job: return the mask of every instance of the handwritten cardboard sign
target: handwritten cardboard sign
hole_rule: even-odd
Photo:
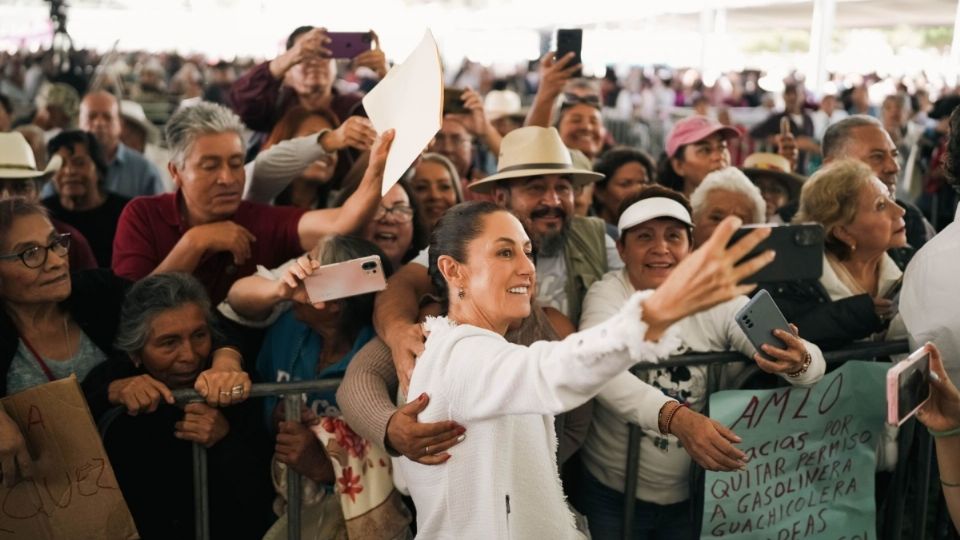
[[[121,493],[90,413],[75,377],[37,386],[0,400],[6,412],[19,426],[33,458],[33,479],[21,479],[13,488],[0,487],[0,540],[87,539],[128,539],[139,538],[131,515]]]
[[[884,380],[889,365],[865,362],[847,362],[843,367],[825,376],[815,387],[756,391],[726,391],[713,394],[710,399],[711,417],[732,428],[744,441],[738,446],[749,456],[748,470],[734,473],[707,472],[705,479],[704,510],[701,539],[721,538],[725,540],[876,539],[874,494],[875,452],[882,432],[886,402]]]

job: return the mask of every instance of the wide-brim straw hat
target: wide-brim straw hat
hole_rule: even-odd
[[[741,169],[746,176],[755,184],[764,176],[773,178],[781,182],[787,190],[791,200],[798,199],[804,182],[806,178],[790,171],[790,163],[786,158],[778,154],[770,153],[753,153],[746,158]]]
[[[32,148],[23,135],[17,131],[9,133],[0,133],[0,180],[42,179],[48,177],[58,170],[62,162],[61,158],[57,155],[52,156],[46,168],[38,171]]]
[[[469,184],[471,191],[481,193],[489,193],[499,181],[535,176],[552,175],[570,175],[573,187],[579,187],[602,179],[604,175],[574,166],[569,150],[565,147],[556,129],[552,127],[547,128],[531,126],[516,129],[505,136],[501,143],[497,173]]]

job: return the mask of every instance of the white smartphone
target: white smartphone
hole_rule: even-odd
[[[915,414],[920,407],[925,404],[929,397],[930,353],[925,345],[914,352],[907,358],[889,369],[887,373],[887,422],[891,425],[899,426]]]
[[[304,284],[308,297],[312,303],[325,302],[380,291],[386,288],[386,282],[380,257],[373,255],[338,263],[322,266],[304,280]]]

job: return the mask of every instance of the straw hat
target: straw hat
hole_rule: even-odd
[[[62,162],[59,155],[52,156],[46,169],[38,171],[32,148],[22,134],[17,132],[0,133],[0,181],[5,180],[38,179],[48,177],[58,170]]]
[[[122,100],[120,103],[120,113],[122,117],[139,126],[144,132],[146,136],[146,141],[151,144],[158,144],[160,139],[160,134],[159,130],[147,117],[143,107],[140,103],[129,100]]]
[[[776,179],[786,188],[790,200],[798,199],[805,178],[791,171],[790,162],[784,157],[778,154],[770,153],[753,153],[746,158],[741,169],[746,176],[756,185],[760,177],[770,177]]]
[[[564,145],[556,129],[552,127],[548,128],[529,126],[517,129],[506,135],[502,140],[498,162],[498,169],[497,173],[472,183],[468,186],[472,191],[480,193],[489,193],[499,181],[526,177],[558,174],[571,176],[574,188],[600,180],[604,175],[573,166],[570,152]]]

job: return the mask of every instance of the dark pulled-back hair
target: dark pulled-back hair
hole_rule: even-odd
[[[644,169],[647,176],[646,183],[654,183],[657,175],[656,165],[651,157],[643,151],[636,148],[621,146],[610,149],[601,155],[594,166],[594,171],[603,174],[604,178],[600,179],[595,183],[598,188],[605,188],[607,184],[621,167],[629,163],[636,162],[640,164]]]
[[[108,167],[102,147],[95,137],[92,133],[80,130],[69,130],[60,132],[47,143],[47,148],[48,156],[54,156],[60,149],[65,148],[72,155],[75,151],[75,147],[79,145],[83,146],[86,150],[94,164],[101,184],[104,182],[107,174]]]
[[[671,161],[671,157],[664,152],[661,155],[657,163],[655,182],[661,185],[674,190],[682,192],[684,188],[684,179],[675,170]],[[689,145],[681,145],[677,150],[674,156],[682,163],[685,149]]]
[[[470,242],[479,236],[482,231],[482,221],[485,216],[498,212],[508,212],[503,208],[489,201],[473,201],[458,204],[447,210],[437,223],[432,232],[429,250],[429,263],[428,272],[432,283],[444,307],[448,305],[449,288],[443,276],[438,267],[437,262],[440,256],[446,255],[461,263],[465,263],[467,258],[467,247]]]

